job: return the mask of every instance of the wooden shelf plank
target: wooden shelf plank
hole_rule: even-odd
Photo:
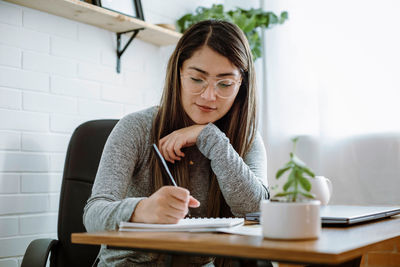
[[[139,32],[137,38],[150,43],[162,46],[176,44],[181,36],[180,33],[151,24],[141,20],[120,14],[116,12],[109,10],[84,2],[77,0],[5,0],[13,3],[42,11],[55,15],[64,17],[73,20],[99,27],[114,32],[123,32],[144,27],[146,29]]]

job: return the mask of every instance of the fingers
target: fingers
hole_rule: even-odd
[[[200,202],[196,199],[194,197],[190,196],[188,206],[191,208],[196,208],[200,206]]]
[[[158,190],[148,198],[140,201],[131,217],[132,221],[151,223],[177,223],[181,219],[185,217],[188,212],[188,207],[197,207],[201,204],[197,200],[192,197],[187,189],[181,187],[165,186]]]
[[[174,215],[181,216],[185,216],[188,211],[188,200],[187,202],[176,198],[174,197],[170,197],[172,198],[169,198],[167,203],[168,207]],[[183,214],[180,214],[181,213]]]
[[[181,219],[185,217],[188,212],[188,204],[190,195],[188,190],[180,187],[165,186],[160,189],[160,198],[159,196],[156,210],[157,214],[157,219],[159,223],[176,223]]]
[[[183,146],[182,142],[177,142],[173,145],[173,149],[175,153],[175,155],[177,155],[179,157],[184,157],[185,155],[181,150],[181,149]]]
[[[197,138],[201,131],[206,125],[193,125],[188,127],[177,130],[159,140],[159,148],[162,154],[165,159],[172,163],[176,160],[179,160],[186,155],[181,151],[182,148],[192,146],[196,144]]]
[[[187,189],[179,187],[172,187],[168,186],[170,187],[164,187],[169,190],[172,197],[170,200],[169,205],[173,209],[174,215],[170,215],[176,217],[175,215],[181,216],[185,216],[188,212],[188,208],[196,208],[200,206],[200,202],[192,196],[191,196],[189,191]]]
[[[187,189],[182,187],[168,186],[164,186],[159,190],[164,190],[171,196],[181,201],[183,201],[187,204],[189,201],[190,193]]]
[[[184,154],[180,151],[180,147],[181,148],[178,141],[172,137],[169,137],[165,142],[161,148],[161,150],[165,159],[174,164],[175,160],[181,160],[181,159],[180,155]]]
[[[184,147],[183,146],[182,140],[180,140],[177,135],[173,133],[161,139],[159,143],[160,150],[164,158],[168,161],[172,163],[174,163],[176,159],[177,161],[182,160],[180,159],[186,155],[180,150]]]

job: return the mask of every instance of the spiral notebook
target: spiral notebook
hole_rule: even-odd
[[[181,220],[176,224],[157,224],[139,223],[125,222],[121,222],[119,226],[119,231],[155,231],[194,231],[198,232],[203,231],[218,231],[219,228],[224,228],[238,226],[244,224],[244,218],[186,218]]]

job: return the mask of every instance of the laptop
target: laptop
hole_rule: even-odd
[[[321,221],[323,225],[350,225],[384,218],[399,214],[400,214],[400,206],[362,206],[340,205],[329,205],[325,206],[321,206],[320,211]],[[246,214],[245,219],[252,221],[259,221],[260,212],[255,212]]]

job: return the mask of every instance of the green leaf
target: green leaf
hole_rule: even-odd
[[[295,168],[293,168],[288,177],[288,180],[295,180],[297,173],[297,169]]]
[[[287,11],[283,11],[282,13],[281,11],[279,23],[282,24],[287,20],[288,20],[288,13]]]
[[[186,15],[182,17],[178,20],[177,21],[178,30],[181,32],[184,32],[185,28],[186,30],[185,23],[188,21],[192,20],[192,14],[186,14]]]
[[[297,137],[291,139],[291,140],[293,143],[297,143],[299,139],[298,135]]]
[[[296,194],[298,193],[292,191],[290,192],[280,192],[274,195],[274,197],[283,197]]]
[[[233,17],[232,17],[235,24],[244,31],[244,30],[246,23],[247,19],[246,15],[245,15],[241,13],[234,13]]]
[[[257,14],[256,17],[256,27],[260,27],[262,26],[263,28],[267,28],[268,26],[267,21],[268,23],[268,17],[263,14]]]
[[[214,11],[214,13],[219,14],[223,14],[224,10],[224,8],[222,4],[215,5],[215,3],[212,8],[210,9]]]
[[[245,32],[249,32],[253,30],[256,26],[256,16],[254,15],[248,18],[246,18],[245,23],[245,24],[242,29]]]
[[[300,192],[300,194],[306,197],[311,199],[315,199],[315,195],[310,193],[304,192]]]
[[[311,189],[311,185],[310,181],[306,178],[302,176],[299,177],[300,184],[302,187],[304,189],[309,192]]]
[[[301,169],[310,176],[314,178],[315,176],[315,175],[310,169],[306,167],[302,167]]]
[[[278,18],[274,13],[270,12],[268,14],[270,24],[277,24],[278,22]]]
[[[285,191],[287,191],[291,186],[294,182],[294,179],[289,180],[288,178],[288,181],[284,184],[283,189]]]
[[[278,171],[276,174],[276,179],[280,179],[278,178],[284,173],[292,167],[287,167],[279,170]]]
[[[291,168],[295,167],[295,165],[292,161],[290,161],[286,163],[285,166],[286,167],[293,167]]]
[[[252,50],[253,61],[254,61],[262,56],[262,53],[260,49],[258,48],[260,47],[254,47]]]

